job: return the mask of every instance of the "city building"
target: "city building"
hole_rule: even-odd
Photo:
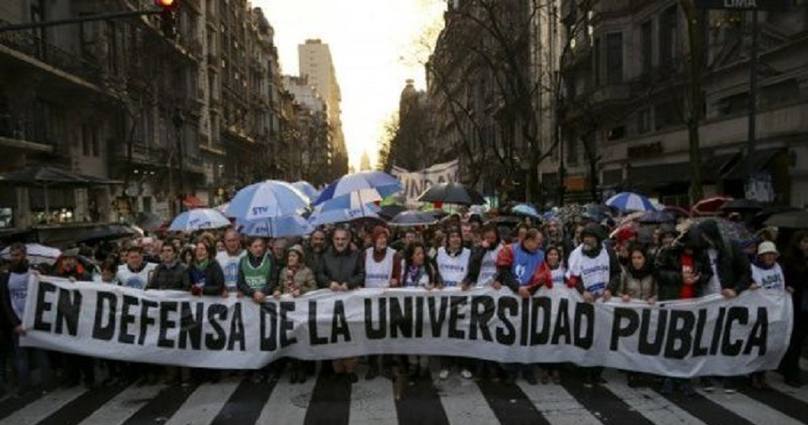
[[[329,46],[318,39],[309,39],[303,44],[298,45],[299,72],[300,76],[308,78],[310,84],[314,87],[326,103],[328,120],[330,127],[330,139],[333,146],[332,150],[333,154],[332,165],[334,169],[333,173],[339,176],[348,172],[348,158],[341,120],[341,94]]]
[[[291,112],[294,118],[288,132],[291,145],[296,148],[289,150],[292,175],[291,180],[306,180],[316,186],[320,186],[329,183],[338,176],[332,174],[333,146],[330,139],[331,135],[327,114],[327,108],[325,103],[314,86],[309,83],[308,76],[283,76],[283,86],[292,98]]]

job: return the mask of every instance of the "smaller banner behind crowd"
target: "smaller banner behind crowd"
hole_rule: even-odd
[[[420,171],[412,172],[400,167],[394,166],[390,173],[400,180],[404,189],[404,193],[408,205],[416,204],[418,196],[434,184],[458,182],[459,176],[459,160],[455,160],[447,162],[436,164]]]
[[[576,291],[565,287],[539,290],[533,298],[521,299],[504,290],[486,288],[470,290],[364,289],[337,294],[323,289],[299,298],[271,299],[260,305],[249,299],[193,296],[177,291],[143,291],[122,287],[44,277],[30,284],[23,324],[28,334],[21,339],[23,345],[110,359],[208,368],[255,369],[283,356],[312,360],[376,354],[459,355],[507,363],[571,362],[584,366],[602,366],[676,377],[707,375],[729,376],[776,368],[787,347],[792,327],[792,306],[789,293],[762,289],[744,292],[736,298],[707,297],[693,301],[656,304],[613,302],[586,304]]]

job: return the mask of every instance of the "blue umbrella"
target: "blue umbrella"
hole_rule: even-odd
[[[426,226],[436,224],[438,221],[437,217],[433,214],[429,212],[417,211],[403,211],[395,216],[390,222],[391,225],[396,226]]]
[[[536,209],[536,208],[528,204],[523,203],[515,206],[510,209],[512,213],[531,217],[541,219],[542,217]]]
[[[656,211],[657,209],[647,197],[630,192],[622,192],[613,196],[606,201],[606,205],[622,211]]]
[[[308,182],[300,180],[291,184],[291,185],[305,195],[309,200],[313,200],[317,198],[320,193],[313,185]]]
[[[314,206],[319,205],[327,201],[353,193],[357,193],[363,204],[378,201],[402,189],[401,183],[397,179],[386,173],[377,171],[366,171],[357,173],[346,175],[338,179],[325,188],[317,199],[313,203]]]
[[[318,206],[308,219],[310,224],[316,227],[327,224],[347,222],[362,218],[370,218],[381,219],[378,215],[380,208],[374,204],[368,204],[361,208],[346,208],[325,210]]]
[[[307,220],[298,215],[285,216],[251,220],[247,221],[239,222],[240,228],[239,232],[247,236],[268,237],[278,238],[281,237],[304,236],[312,232],[314,228]]]
[[[241,221],[248,221],[256,219],[286,216],[297,214],[307,208],[309,202],[303,194],[288,183],[274,180],[268,180],[263,182],[250,185],[238,191],[228,207],[226,215],[236,218]]]
[[[231,222],[219,212],[214,209],[192,209],[192,210],[184,212],[177,216],[172,222],[169,228],[169,231],[191,232],[199,230],[213,229],[230,226]]]

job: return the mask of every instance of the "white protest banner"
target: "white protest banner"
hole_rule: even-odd
[[[322,290],[297,298],[271,299],[260,305],[247,298],[197,297],[177,291],[143,291],[123,287],[45,277],[30,284],[23,323],[28,334],[21,339],[22,344],[101,358],[186,366],[232,369],[256,369],[284,356],[312,360],[375,354],[461,355],[506,363],[570,362],[585,366],[601,366],[678,377],[705,375],[731,376],[776,368],[788,345],[792,324],[792,304],[788,293],[762,289],[744,292],[737,298],[706,297],[696,300],[656,304],[613,302],[586,304],[576,291],[565,287],[541,288],[533,298],[521,299],[504,289],[498,291],[488,288],[471,290],[365,289],[339,293]]]
[[[412,172],[400,167],[394,166],[391,172],[392,175],[400,180],[404,189],[404,193],[408,204],[415,203],[418,196],[434,184],[443,183],[457,182],[459,178],[459,160],[455,160],[447,162],[433,165],[428,168],[416,172]]]

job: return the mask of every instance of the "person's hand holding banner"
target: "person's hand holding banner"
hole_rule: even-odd
[[[730,288],[724,288],[726,289],[722,289],[721,294],[726,298],[735,298],[737,295],[736,291]]]

